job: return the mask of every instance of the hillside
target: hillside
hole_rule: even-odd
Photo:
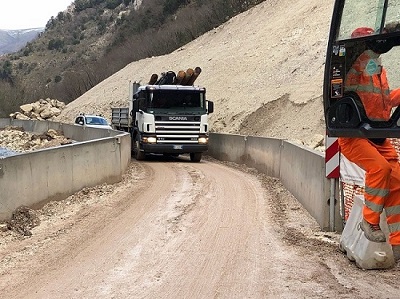
[[[78,112],[101,113],[110,119],[111,107],[127,106],[128,88],[128,80],[147,82],[154,71],[158,73],[168,70],[176,70],[199,66],[204,70],[195,83],[206,87],[209,99],[215,101],[215,113],[211,115],[211,131],[283,138],[308,142],[316,139],[320,141],[325,132],[322,99],[322,89],[325,53],[333,2],[328,3],[317,0],[283,1],[272,0],[264,2],[249,10],[231,19],[224,24],[210,31],[168,55],[149,58],[134,62],[103,81],[68,105],[59,118],[60,121],[71,122]]]
[[[240,13],[265,0],[238,1],[234,0],[215,0],[209,1],[193,0],[189,1],[175,0],[162,1],[156,0],[76,0],[65,10],[50,18],[42,34],[19,51],[8,55],[0,56],[0,116],[4,117],[14,111],[14,107],[48,97],[55,98],[67,103],[71,102],[100,82],[133,61],[166,54],[191,41]]]

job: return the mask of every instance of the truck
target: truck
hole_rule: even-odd
[[[118,107],[112,108],[111,124],[114,129],[129,132],[131,136],[132,154],[136,160],[144,160],[148,154],[160,154],[174,156],[178,156],[182,154],[189,154],[191,162],[200,162],[203,153],[208,150],[209,132],[208,115],[214,111],[214,103],[206,99],[206,88],[192,85],[202,69],[198,68],[179,71],[177,75],[172,70],[161,74],[160,79],[157,74],[153,74],[146,86],[134,81],[129,81],[129,90],[128,107]]]
[[[106,129],[112,129],[112,128],[107,121],[108,120],[101,115],[91,114],[80,113],[75,119],[74,124],[79,126],[86,127],[90,127]]]

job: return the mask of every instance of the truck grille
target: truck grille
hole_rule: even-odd
[[[157,143],[198,143],[198,140],[200,132],[200,122],[194,121],[156,121],[155,124],[156,128],[155,129],[157,137]]]

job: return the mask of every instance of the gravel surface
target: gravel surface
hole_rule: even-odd
[[[143,162],[132,162],[121,183],[85,189],[62,201],[50,203],[33,213],[21,212],[18,219],[25,219],[26,234],[13,229],[1,232],[0,253],[0,290],[3,298],[396,298],[398,294],[398,267],[383,271],[364,271],[359,269],[338,250],[339,234],[321,232],[315,221],[277,179],[271,178],[246,167],[232,163],[224,163],[208,158],[200,163],[190,163],[188,156],[174,159],[159,157]]]

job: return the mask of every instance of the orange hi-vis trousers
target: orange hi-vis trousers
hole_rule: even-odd
[[[393,245],[400,245],[400,166],[397,153],[391,143],[389,139],[385,140],[382,145],[378,145],[367,139],[361,138],[350,138],[340,137],[338,140],[341,153],[350,161],[356,164],[365,171],[365,189],[364,196],[365,204],[363,208],[363,216],[366,221],[372,224],[379,224],[381,212],[385,209],[389,231],[389,243]]]

